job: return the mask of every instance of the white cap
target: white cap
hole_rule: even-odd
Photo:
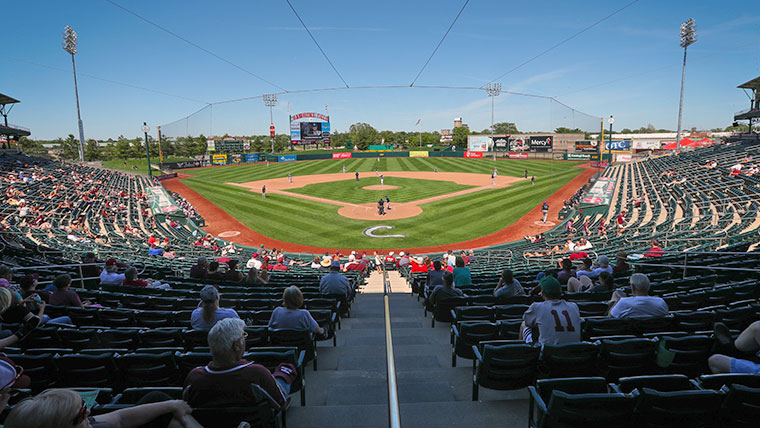
[[[355,261],[355,256],[356,255],[353,254],[349,255],[349,259],[348,257],[349,262],[351,262]]]
[[[404,256],[405,255],[404,251],[401,251],[400,254],[400,256]]]
[[[389,251],[389,256],[395,255],[394,254],[394,253],[392,250],[390,253]]]

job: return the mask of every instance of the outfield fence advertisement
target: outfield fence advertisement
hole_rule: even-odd
[[[469,151],[474,152],[484,152],[488,151],[490,139],[488,136],[468,136],[468,147]]]
[[[591,153],[599,151],[599,143],[596,141],[592,141],[585,140],[581,141],[574,141],[575,147],[575,152]]]
[[[494,151],[505,152],[509,150],[509,135],[502,137],[493,137],[493,149]]]
[[[410,151],[409,153],[409,157],[429,157],[429,151]]]
[[[332,159],[348,159],[352,158],[352,153],[350,152],[340,152],[338,153],[332,153]]]
[[[526,153],[509,153],[508,156],[511,159],[526,159],[528,158],[528,154]]]
[[[226,165],[227,163],[227,155],[225,154],[215,154],[214,156],[213,154],[211,160],[213,165]]]
[[[171,162],[162,164],[172,169],[177,169],[192,168],[201,167],[202,163],[196,160],[194,161]]]
[[[467,151],[465,152],[464,153],[464,157],[467,158],[483,158],[483,152],[479,151]]]
[[[529,146],[531,152],[553,152],[553,136],[531,136],[529,139]]]
[[[598,179],[584,197],[582,202],[590,204],[603,205],[609,205],[610,203],[615,189],[616,179],[609,177],[599,177]]]
[[[585,153],[566,153],[565,155],[565,159],[568,160],[591,160],[592,156],[591,154]]]
[[[296,161],[297,159],[296,155],[282,155],[277,157],[277,161],[280,162],[289,162]]]
[[[259,161],[259,157],[258,154],[245,154],[244,157],[245,162],[249,163],[253,162],[257,162]]]
[[[177,211],[182,212],[174,203],[172,199],[162,186],[150,186],[148,196],[148,201],[151,209],[154,214],[171,214]]]
[[[509,141],[508,146],[510,152],[526,152],[530,150],[530,143],[528,139],[524,137],[514,136],[515,137],[510,137],[508,141]]]

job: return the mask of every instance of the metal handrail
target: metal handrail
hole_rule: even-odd
[[[389,428],[401,428],[399,404],[396,375],[395,362],[392,339],[389,304],[388,292],[389,286],[388,275],[384,265],[382,266],[383,278],[383,284],[385,323],[386,352],[387,374],[388,398],[389,424]]]

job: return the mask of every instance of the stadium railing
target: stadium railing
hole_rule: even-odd
[[[392,339],[390,315],[388,294],[390,290],[390,284],[387,271],[383,266],[382,270],[383,274],[383,290],[386,346],[387,380],[388,394],[389,428],[401,428],[399,404],[396,376],[395,363]]]

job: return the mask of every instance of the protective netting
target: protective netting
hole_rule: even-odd
[[[202,135],[208,136],[212,135],[213,119],[212,114],[214,106],[210,104],[185,117],[165,125],[161,125],[161,133],[163,138],[171,139],[175,139],[179,137],[196,137]]]

